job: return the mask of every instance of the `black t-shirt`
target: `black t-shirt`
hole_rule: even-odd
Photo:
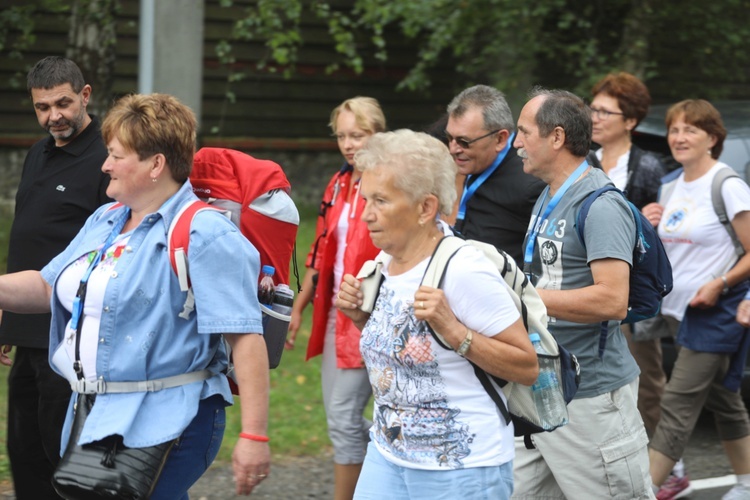
[[[51,135],[33,145],[26,157],[16,197],[15,215],[10,234],[7,271],[39,270],[57,255],[64,250],[96,208],[110,200],[105,194],[110,177],[102,172],[101,168],[107,156],[107,151],[101,136],[99,120],[92,115],[92,121],[71,143],[57,148]],[[0,327],[0,344],[47,349],[49,340],[50,314],[15,314],[4,310]]]
[[[504,251],[514,258],[521,268],[523,265],[523,256],[522,245],[530,221],[532,208],[545,186],[544,182],[524,172],[522,160],[517,156],[516,148],[511,147],[503,161],[475,192],[467,202],[465,220],[456,222],[455,228],[467,238],[489,243]]]

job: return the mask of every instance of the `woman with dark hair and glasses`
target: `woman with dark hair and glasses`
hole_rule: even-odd
[[[646,115],[651,101],[648,89],[638,78],[628,72],[611,73],[595,84],[592,90],[593,99],[590,106],[592,114],[592,140],[601,146],[594,154],[601,167],[619,189],[623,190],[631,202],[639,209],[648,204],[656,201],[661,179],[667,172],[665,165],[657,156],[640,148],[632,143],[631,133]],[[628,342],[629,348],[641,371],[638,389],[638,408],[649,436],[653,435],[661,414],[660,404],[666,379],[662,366],[662,353],[660,339],[655,333],[658,329],[649,327],[654,321],[639,323],[633,328],[629,325],[621,325]],[[664,489],[686,490],[690,486],[681,461]]]
[[[639,79],[629,73],[621,72],[608,75],[594,86],[592,90],[593,99],[591,105],[593,127],[591,139],[602,147],[595,153],[604,171],[618,188],[624,191],[631,202],[640,209],[645,205],[655,201],[661,177],[666,174],[665,166],[658,157],[641,149],[632,143],[631,134],[634,129],[647,114],[651,99],[647,88]]]

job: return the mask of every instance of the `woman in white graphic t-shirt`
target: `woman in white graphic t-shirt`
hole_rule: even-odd
[[[374,135],[356,156],[356,167],[362,171],[361,192],[366,204],[362,216],[375,246],[380,248],[384,279],[372,315],[356,308],[363,303],[358,281],[350,274],[345,275],[335,305],[362,330],[360,346],[375,400],[371,438],[354,498],[428,498],[440,493],[442,498],[509,498],[512,491],[513,428],[504,421],[467,359],[494,376],[531,385],[539,374],[536,356],[518,312],[496,267],[476,247],[463,247],[451,258],[440,289],[420,285],[429,260],[440,240],[453,232],[437,215],[450,213],[456,196],[454,185],[455,165],[444,145],[427,134],[403,130]],[[441,333],[451,348],[443,348],[435,342],[426,323]]]
[[[711,104],[703,100],[686,100],[672,106],[667,114],[668,141],[673,157],[685,167],[664,205],[654,203],[643,208],[644,215],[658,222],[659,233],[673,268],[674,289],[663,301],[662,312],[681,347],[662,401],[662,416],[650,445],[650,471],[655,485],[662,485],[676,460],[680,458],[702,408],[706,408],[714,413],[719,435],[739,482],[724,499],[750,497],[750,420],[738,390],[737,368],[743,366],[750,340],[748,330],[734,320],[737,307],[747,292],[750,275],[750,253],[737,259],[731,239],[715,213],[711,199],[711,188],[714,175],[728,166],[718,161],[726,134],[720,115]],[[744,248],[750,250],[750,188],[740,178],[730,178],[723,183],[721,192],[731,224]]]

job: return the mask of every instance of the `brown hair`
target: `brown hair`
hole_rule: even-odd
[[[726,137],[727,133],[720,114],[716,108],[708,101],[701,99],[687,99],[679,102],[673,105],[668,109],[665,120],[668,131],[674,121],[684,115],[683,120],[687,123],[703,130],[708,134],[716,139],[716,143],[711,149],[711,158],[718,159],[723,149],[723,143]]]
[[[172,96],[165,94],[153,94],[147,95],[133,94],[121,98],[108,113],[102,124],[101,130],[105,144],[115,137],[125,148],[138,154],[139,159],[143,160],[156,154],[163,154],[174,180],[181,183],[187,179],[192,169],[193,157],[196,147],[196,137],[197,121],[191,109]]]
[[[594,85],[592,89],[592,97],[603,93],[616,99],[625,119],[632,118],[636,120],[636,127],[646,115],[651,103],[651,98],[648,90],[641,80],[629,73],[623,72],[611,73]]]

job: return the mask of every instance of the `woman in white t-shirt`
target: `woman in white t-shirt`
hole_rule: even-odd
[[[703,406],[714,413],[718,433],[739,482],[724,498],[748,498],[750,494],[750,420],[740,395],[735,370],[744,364],[749,330],[735,321],[737,306],[747,293],[750,274],[750,252],[737,259],[731,239],[715,213],[711,199],[711,182],[718,171],[729,166],[718,161],[726,134],[720,115],[711,104],[703,100],[686,100],[672,106],[667,114],[668,141],[673,157],[685,167],[664,206],[655,203],[642,208],[645,216],[658,222],[659,233],[673,268],[674,288],[662,303],[662,314],[677,334],[677,342],[681,347],[662,401],[662,416],[650,445],[650,471],[655,485],[661,485],[677,459],[681,456]],[[723,183],[721,192],[731,224],[745,249],[750,249],[750,188],[740,178],[730,178]]]
[[[345,275],[335,305],[362,329],[360,346],[373,390],[375,405],[371,439],[354,498],[435,498],[439,492],[442,498],[509,498],[512,491],[513,427],[506,425],[493,401],[479,382],[468,359],[495,376],[530,385],[538,376],[538,362],[526,331],[498,270],[475,248],[463,248],[450,260],[441,290],[419,285],[439,240],[451,231],[437,216],[450,213],[456,194],[454,187],[455,165],[444,145],[427,134],[404,130],[374,135],[356,156],[356,167],[362,171],[361,194],[366,202],[362,218],[367,224],[374,245],[381,249],[384,280],[371,316],[356,308],[363,303],[358,281],[351,275]],[[441,333],[452,349],[443,348],[433,340],[426,323]]]

